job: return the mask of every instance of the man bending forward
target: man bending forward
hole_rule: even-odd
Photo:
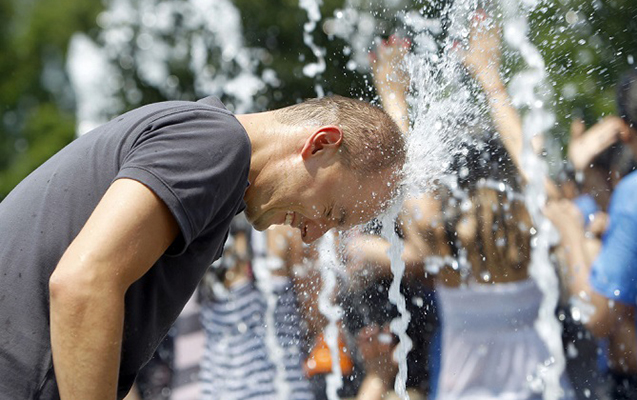
[[[339,97],[328,97],[269,112],[233,116],[218,99],[209,98],[196,102],[163,102],[139,108],[117,118],[72,142],[21,182],[0,205],[0,399],[103,399],[124,398],[141,367],[147,362],[185,304],[210,263],[220,257],[232,218],[244,209],[249,220],[260,231],[274,224],[288,224],[300,229],[304,242],[311,242],[333,227],[344,228],[366,221],[378,213],[391,196],[405,160],[404,141],[395,123],[381,110],[366,103]]]

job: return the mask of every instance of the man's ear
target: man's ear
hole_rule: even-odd
[[[323,126],[317,129],[307,138],[301,151],[301,156],[305,161],[315,155],[330,154],[335,153],[341,147],[343,135],[341,128],[333,125]]]

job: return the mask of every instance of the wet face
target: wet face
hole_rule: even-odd
[[[296,176],[290,171],[281,175],[281,179],[274,180],[280,184],[271,190],[268,197],[264,198],[257,195],[258,191],[246,195],[247,208],[246,215],[256,229],[263,230],[272,225],[280,224],[289,225],[300,230],[304,242],[309,243],[321,237],[324,233],[333,228],[343,230],[368,221],[377,215],[388,200],[395,185],[392,181],[391,170],[360,180],[338,162],[327,167],[318,169],[314,174],[300,174]]]

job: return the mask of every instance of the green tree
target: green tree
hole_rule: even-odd
[[[621,75],[629,69],[637,67],[637,3],[632,0],[599,0],[595,1],[566,0],[547,3],[532,15],[532,25],[533,39],[544,57],[555,94],[554,108],[557,116],[557,124],[554,133],[559,136],[565,145],[568,141],[568,132],[571,118],[584,118],[588,125],[595,123],[602,116],[616,113],[615,98],[616,83]]]
[[[87,31],[95,27],[95,18],[101,7],[99,3],[87,0],[25,1],[21,0],[0,1],[0,19],[11,22],[0,25],[0,107],[2,114],[0,125],[0,199],[4,198],[9,191],[29,173],[74,138],[73,102],[64,73],[64,60],[69,39],[75,31]]]
[[[83,32],[97,40],[100,31],[95,20],[104,6],[92,0],[5,0],[0,2],[0,19],[10,22],[0,25],[0,83],[0,200],[4,197],[19,181],[74,137],[74,99],[64,68],[69,39],[76,32]],[[589,125],[604,115],[614,112],[615,83],[622,72],[634,66],[637,61],[637,4],[632,0],[561,0],[543,2],[531,16],[532,39],[546,60],[549,79],[553,86],[557,122],[554,131],[566,144],[569,123],[573,116],[583,116]],[[300,8],[298,0],[233,0],[241,13],[246,46],[260,51],[257,75],[269,68],[276,72],[280,85],[262,90],[257,95],[256,108],[278,107],[315,95],[314,84],[319,82],[326,91],[344,95],[374,97],[365,73],[349,66],[350,57],[345,49],[347,44],[341,39],[327,37],[321,24],[344,6],[344,0],[325,0],[321,8],[323,19],[313,34],[315,42],[326,50],[326,71],[315,79],[306,77],[302,71],[303,65],[314,61],[314,57],[303,41],[303,25],[307,20],[306,12]],[[121,68],[124,83],[121,95],[126,108],[170,97],[156,88],[141,81],[137,69]],[[179,98],[196,98],[192,73],[188,68],[189,53],[184,58],[171,60],[170,69],[180,84]],[[400,25],[393,11],[361,1],[360,7],[372,8],[379,24],[375,28],[378,35],[387,35]],[[437,16],[446,2],[405,2],[397,7],[421,9],[426,15]],[[131,81],[141,94],[132,100],[125,91]],[[213,50],[207,57],[214,70],[221,56]],[[183,23],[175,15],[175,30],[183,29]],[[118,67],[126,64],[123,59],[113,59]]]

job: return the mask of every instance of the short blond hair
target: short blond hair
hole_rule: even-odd
[[[406,156],[405,140],[400,129],[393,119],[379,107],[363,101],[335,95],[312,99],[276,111],[275,116],[279,122],[288,125],[335,125],[340,127],[344,133],[340,150],[343,164],[348,167],[360,177],[393,168],[397,172],[402,171]]]

